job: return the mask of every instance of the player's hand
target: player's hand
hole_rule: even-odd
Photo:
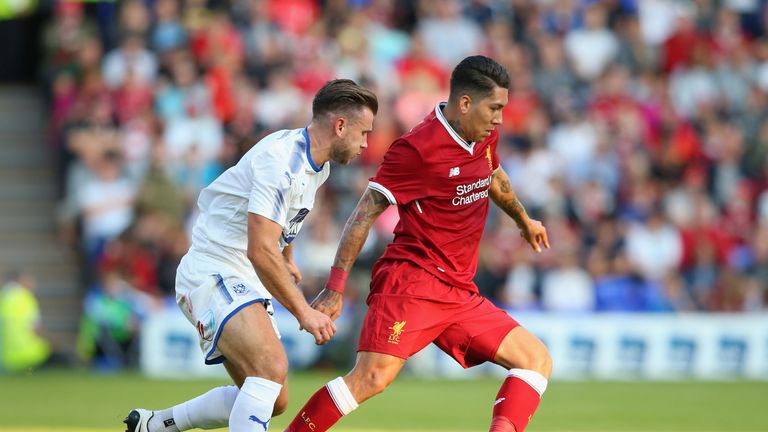
[[[310,307],[306,307],[297,317],[300,325],[300,329],[305,330],[314,336],[317,345],[322,345],[328,342],[334,335],[336,331],[336,327],[332,320],[325,314]]]
[[[293,259],[285,259],[285,264],[288,271],[291,276],[294,280],[294,284],[299,284],[302,279],[301,271],[300,270]]]
[[[320,290],[320,292],[311,303],[311,307],[325,314],[335,321],[340,315],[343,302],[341,293],[327,289]]]
[[[531,246],[536,252],[542,252],[542,245],[546,248],[550,248],[546,229],[540,221],[532,219],[528,219],[527,223],[521,228],[520,234]]]

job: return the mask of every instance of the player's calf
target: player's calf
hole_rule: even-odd
[[[338,377],[327,384],[316,392],[308,401],[285,430],[285,432],[323,432],[328,430],[342,417],[350,413],[359,406],[343,378]]]
[[[278,416],[282,414],[286,411],[288,404],[288,394],[286,390],[288,388],[284,385],[275,403],[273,408],[272,417]]]
[[[547,379],[541,374],[535,371],[520,369],[511,369],[506,379],[502,385],[495,399],[493,409],[493,416],[489,432],[523,432],[529,423],[539,404],[540,399],[547,387]]]
[[[267,431],[274,407],[275,403],[282,388],[281,384],[263,378],[255,377],[247,377],[240,390],[232,408],[229,419],[229,423],[230,431],[237,432],[245,431],[262,430]],[[253,428],[258,425],[256,429]]]

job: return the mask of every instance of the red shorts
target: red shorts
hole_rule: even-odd
[[[433,342],[465,368],[471,367],[493,359],[504,337],[519,324],[504,311],[479,294],[451,286],[414,264],[406,261],[378,262],[373,271],[370,294],[367,299],[368,309],[362,328],[358,351],[382,353],[406,359]]]

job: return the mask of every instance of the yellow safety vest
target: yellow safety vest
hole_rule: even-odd
[[[0,0],[0,20],[14,19],[31,13],[37,8],[37,0]]]
[[[50,354],[50,344],[36,333],[35,328],[40,318],[38,302],[29,290],[16,283],[9,283],[0,290],[0,369],[11,372],[22,371],[39,365],[45,361]]]

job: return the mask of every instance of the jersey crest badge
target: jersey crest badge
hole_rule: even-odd
[[[387,328],[393,332],[389,335],[388,342],[394,344],[399,344],[400,336],[407,321],[395,321],[392,327]]]
[[[234,293],[238,295],[243,295],[248,292],[248,288],[245,284],[241,283],[234,284],[231,288]]]
[[[490,171],[493,171],[493,161],[492,157],[491,150],[490,146],[487,146],[486,149],[486,158],[488,162],[488,166]]]

